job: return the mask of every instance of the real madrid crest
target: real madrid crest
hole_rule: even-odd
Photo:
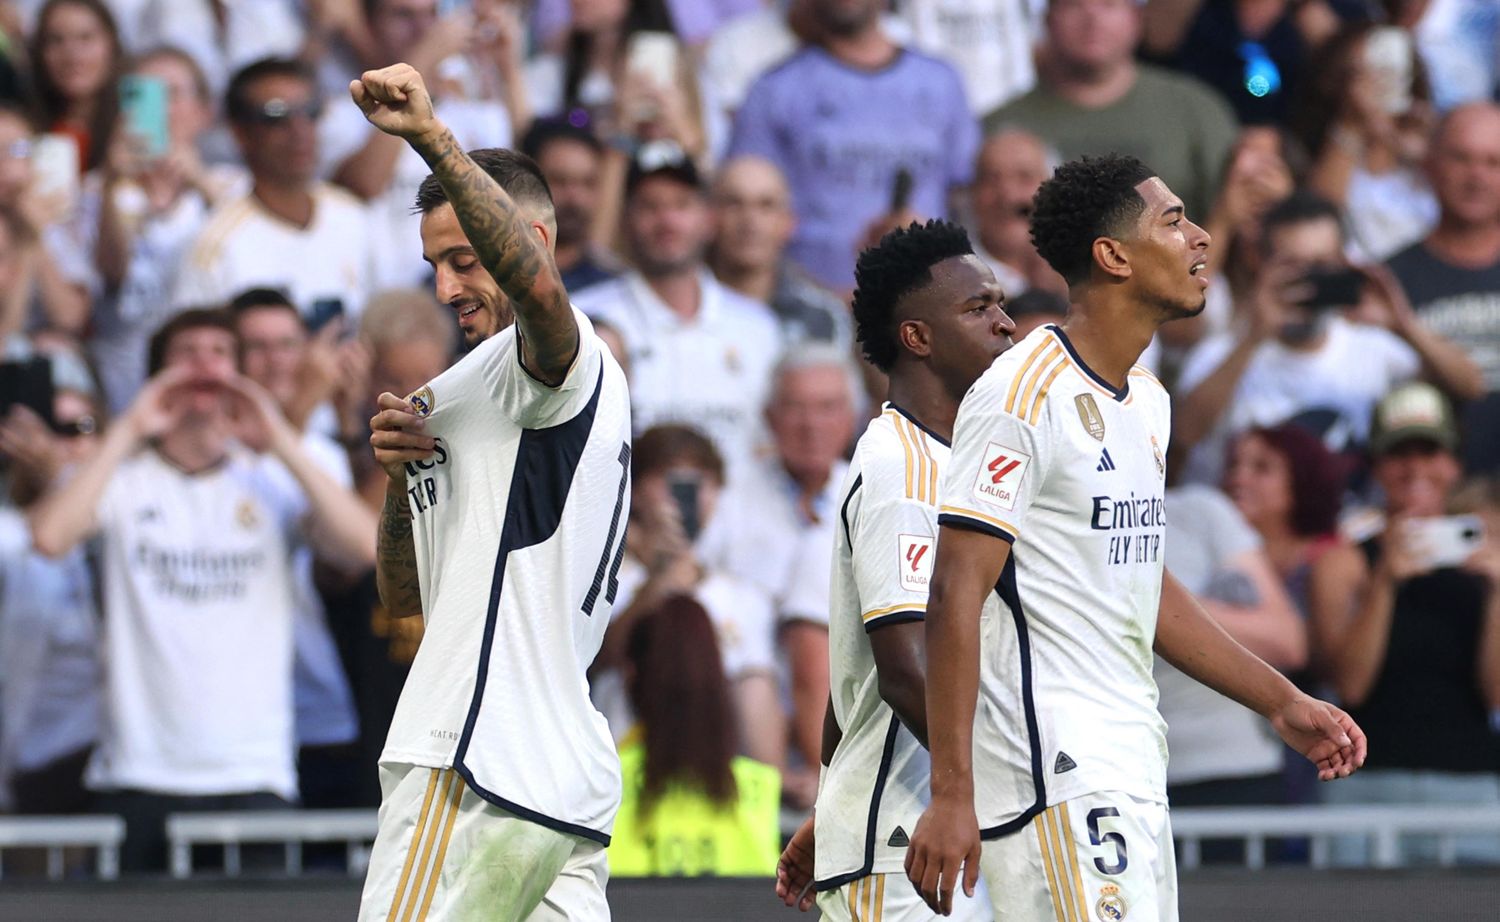
[[[1128,908],[1126,903],[1119,893],[1119,886],[1108,884],[1101,888],[1101,894],[1095,906],[1097,917],[1103,922],[1120,922],[1125,919]]]
[[[434,408],[435,398],[430,386],[424,386],[410,395],[407,399],[417,416],[425,418],[431,414]]]
[[[255,503],[250,498],[240,500],[236,507],[235,517],[238,524],[245,529],[251,529],[255,528],[259,520]]]
[[[1159,474],[1164,480],[1165,472],[1165,459],[1157,439],[1153,434],[1151,441],[1155,463]]]
[[[1092,394],[1083,393],[1075,396],[1075,404],[1082,424],[1090,436],[1102,442],[1105,436],[1105,425],[1099,408]]]

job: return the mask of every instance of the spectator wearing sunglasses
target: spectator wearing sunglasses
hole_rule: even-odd
[[[208,219],[181,267],[172,300],[177,305],[224,303],[238,292],[252,288],[281,288],[305,316],[311,316],[315,305],[339,302],[346,317],[356,316],[374,287],[375,254],[365,207],[349,193],[315,179],[319,160],[318,121],[325,107],[312,74],[304,64],[288,59],[263,59],[240,70],[230,81],[225,106],[230,125],[253,183],[250,193],[227,200]]]

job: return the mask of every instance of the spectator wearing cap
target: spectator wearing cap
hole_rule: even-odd
[[[1425,170],[1440,205],[1437,227],[1423,240],[1394,255],[1387,265],[1404,286],[1422,326],[1459,344],[1484,373],[1485,394],[1463,408],[1465,466],[1473,472],[1500,469],[1500,106],[1485,101],[1460,107],[1448,114],[1438,128],[1429,151]]]
[[[1312,584],[1312,626],[1315,662],[1348,711],[1375,743],[1353,784],[1328,786],[1324,799],[1339,804],[1399,803],[1500,806],[1497,737],[1489,715],[1500,710],[1500,544],[1472,519],[1445,517],[1461,475],[1458,434],[1449,402],[1432,386],[1414,382],[1391,391],[1376,406],[1371,443],[1373,477],[1385,497],[1385,527]],[[1500,836],[1458,836],[1455,847],[1460,861],[1500,861]],[[1429,861],[1437,857],[1437,842],[1411,836],[1401,842],[1403,859]],[[1362,862],[1367,840],[1334,840],[1335,862]]]
[[[604,146],[592,132],[563,121],[538,121],[522,140],[521,150],[536,161],[551,190],[557,229],[554,256],[565,289],[575,294],[585,288],[612,279],[621,272],[621,264],[617,258],[597,243],[597,230],[603,195]]]
[[[697,169],[678,147],[664,144],[643,146],[627,176],[623,228],[635,269],[614,280],[585,290],[574,298],[579,309],[606,322],[624,337],[630,369],[634,428],[639,432],[665,422],[688,424],[708,435],[725,461],[731,483],[738,468],[753,456],[759,439],[761,413],[781,346],[781,334],[770,308],[720,283],[704,261],[711,233],[711,215]]]
[[[406,62],[426,77],[443,120],[463,149],[512,147],[515,132],[524,129],[530,115],[520,65],[520,37],[505,30],[520,29],[515,17],[496,15],[506,4],[486,4],[439,14],[439,10],[454,6],[430,0],[370,0],[365,4],[378,62]],[[383,132],[368,123],[357,106],[349,105],[346,92],[329,110],[320,127],[321,161],[331,178],[367,203],[374,245],[380,250],[375,281],[379,288],[427,285],[431,272],[418,247],[420,214],[413,206],[419,186],[431,170],[421,156],[400,138]],[[476,85],[481,77],[504,89],[504,100],[486,97]],[[455,72],[471,75],[470,81],[450,79]],[[485,41],[481,35],[501,35],[501,41]]]
[[[1173,446],[1188,451],[1185,479],[1194,482],[1217,483],[1228,436],[1254,425],[1274,425],[1310,409],[1335,411],[1361,442],[1368,434],[1371,408],[1393,386],[1421,375],[1457,398],[1472,398],[1483,390],[1480,372],[1458,347],[1419,324],[1399,284],[1381,267],[1354,267],[1347,261],[1340,211],[1329,202],[1306,193],[1297,193],[1272,208],[1262,220],[1264,263],[1247,303],[1240,306],[1244,322],[1235,330],[1203,340],[1187,357],[1180,376],[1173,425]]]
[[[741,293],[770,305],[788,342],[817,341],[852,349],[852,333],[849,311],[841,301],[784,256],[797,224],[785,178],[774,164],[762,158],[747,155],[733,158],[721,166],[713,185],[711,201],[715,226],[711,263],[717,279]]]
[[[177,278],[172,301],[178,307],[225,303],[240,291],[258,287],[283,289],[304,315],[311,315],[319,302],[337,302],[348,316],[358,315],[375,282],[375,261],[392,255],[377,248],[363,204],[343,190],[316,179],[319,151],[317,124],[325,106],[308,66],[289,59],[265,59],[243,68],[231,79],[225,100],[228,119],[253,183],[250,193],[229,199],[215,209],[190,248]]]
[[[788,253],[820,283],[839,293],[852,290],[855,257],[862,241],[879,227],[894,226],[917,215],[939,217],[948,214],[950,193],[970,183],[979,140],[978,125],[969,110],[961,76],[950,64],[894,43],[880,27],[881,0],[804,0],[818,39],[754,82],[737,114],[729,154],[756,154],[777,165],[790,183],[798,224]]]

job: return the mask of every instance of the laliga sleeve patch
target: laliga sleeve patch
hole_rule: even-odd
[[[929,590],[934,558],[934,538],[926,535],[898,534],[900,582],[903,589],[925,593]]]
[[[991,441],[986,447],[973,489],[975,498],[984,503],[1013,512],[1019,488],[1023,483],[1032,458],[1029,454]]]

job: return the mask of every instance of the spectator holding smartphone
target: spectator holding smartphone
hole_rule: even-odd
[[[1314,660],[1353,718],[1380,742],[1354,784],[1327,787],[1325,800],[1341,804],[1430,803],[1495,806],[1500,803],[1497,738],[1489,717],[1500,705],[1500,546],[1492,534],[1467,543],[1444,538],[1454,524],[1444,518],[1461,475],[1458,434],[1449,402],[1432,386],[1415,382],[1393,390],[1377,405],[1371,447],[1374,477],[1386,498],[1384,532],[1368,539],[1338,567],[1315,573],[1311,593]],[[1457,852],[1460,861],[1500,862],[1500,835],[1458,837]],[[1433,860],[1437,853],[1436,841],[1409,837],[1401,842],[1405,860]],[[1336,862],[1361,862],[1368,841],[1335,839]]]
[[[1458,399],[1477,397],[1483,386],[1478,368],[1455,345],[1419,325],[1400,286],[1383,268],[1353,266],[1347,261],[1339,210],[1328,201],[1300,192],[1277,204],[1262,218],[1263,268],[1240,312],[1238,329],[1202,341],[1187,357],[1181,374],[1173,430],[1174,448],[1188,449],[1186,481],[1217,483],[1229,434],[1257,425],[1275,425],[1303,411],[1318,408],[1334,411],[1361,442],[1367,434],[1372,406],[1396,384],[1422,375]]]

